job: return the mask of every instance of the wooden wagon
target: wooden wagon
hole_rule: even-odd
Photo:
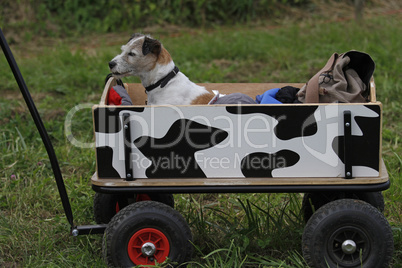
[[[374,268],[392,255],[393,244],[389,226],[380,211],[385,208],[381,192],[390,186],[386,169],[381,156],[381,120],[382,104],[375,99],[375,81],[371,82],[370,101],[366,103],[284,104],[156,106],[146,106],[146,94],[141,84],[124,84],[134,105],[126,106],[107,105],[109,90],[117,83],[112,77],[107,83],[99,105],[93,106],[94,132],[96,143],[97,172],[92,176],[92,187],[97,193],[95,197],[95,217],[99,223],[107,223],[105,252],[109,265],[154,264],[155,260],[162,262],[168,257],[179,264],[189,260],[191,253],[191,232],[184,220],[173,208],[173,193],[234,193],[293,192],[304,193],[303,212],[307,224],[303,238],[303,254],[309,263],[318,267],[337,265],[341,267],[357,267],[362,263]],[[301,87],[301,84],[251,83],[201,84],[210,90],[217,90],[222,94],[241,92],[253,98],[270,89],[286,86]],[[384,252],[383,257],[375,257],[380,247]]]

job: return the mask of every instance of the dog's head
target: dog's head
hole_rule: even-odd
[[[109,63],[110,70],[116,78],[119,78],[127,76],[139,76],[154,69],[157,63],[162,64],[168,64],[171,60],[170,54],[164,49],[161,43],[157,40],[142,34],[133,34],[127,44],[121,47],[122,52],[111,60]]]

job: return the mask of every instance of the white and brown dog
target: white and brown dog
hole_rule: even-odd
[[[115,78],[119,78],[129,76],[138,76],[141,80],[143,86],[145,87],[148,99],[148,105],[167,105],[207,104],[215,96],[203,87],[197,85],[189,80],[175,65],[169,53],[158,40],[142,34],[134,34],[126,45],[121,46],[122,53],[113,58],[109,63],[109,68]]]

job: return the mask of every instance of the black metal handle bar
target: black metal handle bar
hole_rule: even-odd
[[[44,144],[51,164],[58,189],[66,216],[68,221],[71,226],[71,230],[74,230],[73,216],[67,193],[60,169],[56,155],[50,139],[35,105],[16,62],[0,27],[0,44],[18,85],[26,103]]]

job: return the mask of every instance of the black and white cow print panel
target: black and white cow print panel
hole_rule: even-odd
[[[375,128],[380,126],[381,122],[380,116],[376,117],[369,117],[355,116],[354,118],[356,123],[364,135],[352,135],[352,147],[353,149],[351,158],[352,160],[352,166],[362,166],[370,168],[379,172],[380,150],[380,130]],[[344,164],[344,136],[338,136],[333,139],[332,145],[333,149]],[[366,107],[372,109],[375,113],[380,114],[381,112],[380,107],[372,105]]]
[[[381,110],[379,105],[355,105],[345,104],[337,105],[265,105],[221,106],[162,106],[138,108],[98,107],[94,109],[94,120],[98,167],[98,177],[103,178],[126,178],[125,170],[124,143],[131,147],[130,163],[134,178],[166,178],[179,177],[183,178],[286,177],[344,177],[344,169],[342,145],[344,141],[343,112],[349,110],[352,115],[353,173],[355,177],[375,177],[379,175],[379,163]],[[125,142],[122,128],[123,122],[123,113],[129,113],[131,140]],[[108,127],[105,122],[112,123],[114,127]]]

